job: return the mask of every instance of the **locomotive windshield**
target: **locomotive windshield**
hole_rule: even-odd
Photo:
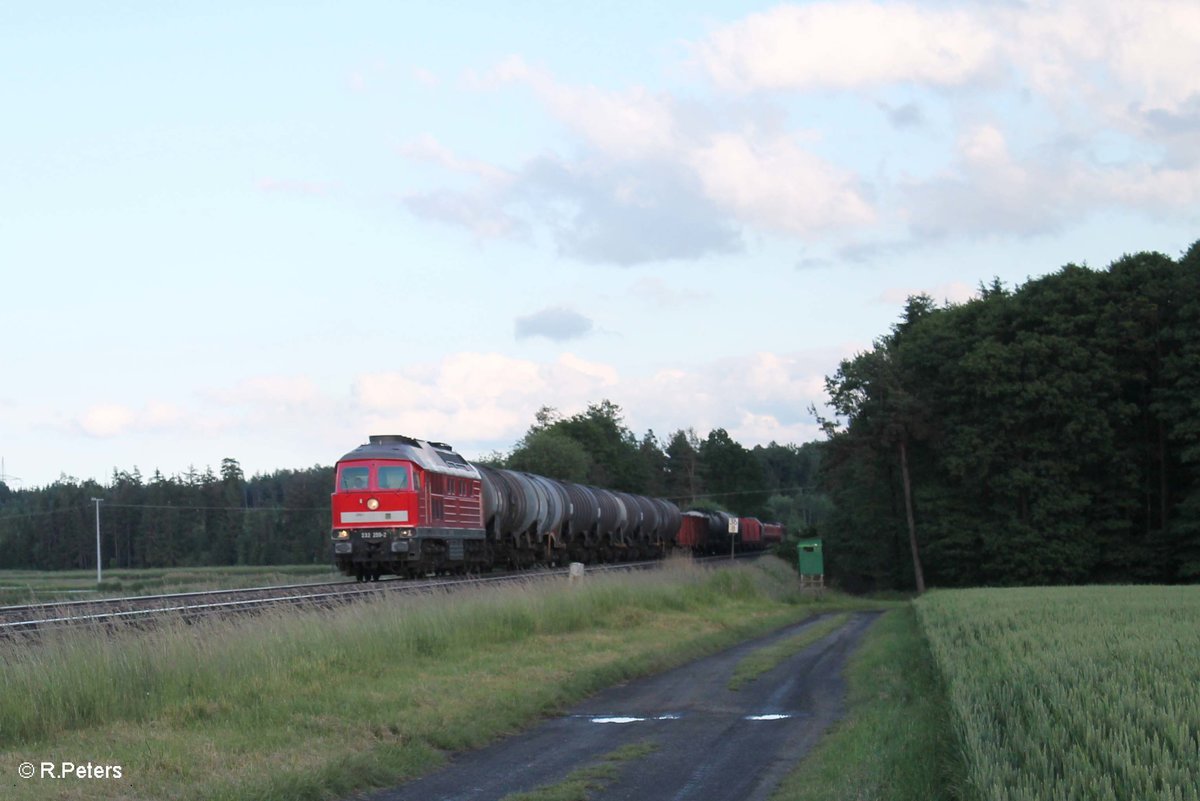
[[[339,485],[341,490],[364,490],[368,488],[369,480],[369,467],[342,467],[341,472]]]
[[[380,466],[378,469],[378,485],[380,489],[405,490],[409,488],[409,480],[408,467],[403,465],[397,466]]]

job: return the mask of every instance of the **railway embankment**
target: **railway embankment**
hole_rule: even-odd
[[[72,629],[4,644],[0,712],[0,755],[7,798],[254,799],[334,798],[428,773],[457,751],[480,747],[619,681],[661,671],[819,613],[871,605],[829,594],[819,598],[800,594],[793,570],[776,559],[718,569],[681,562],[641,574],[590,576],[581,582],[530,581],[519,585],[441,595],[392,597],[330,609],[282,609],[248,618],[202,620],[140,629]]]

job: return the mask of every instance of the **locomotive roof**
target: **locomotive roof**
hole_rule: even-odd
[[[372,435],[369,442],[344,455],[339,461],[371,459],[391,459],[412,461],[427,471],[477,479],[480,477],[477,469],[445,443],[424,441],[401,435]]]

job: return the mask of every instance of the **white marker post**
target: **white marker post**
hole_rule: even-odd
[[[102,581],[101,535],[100,520],[100,503],[104,500],[100,498],[90,498],[95,503],[96,539],[97,579],[98,586]]]

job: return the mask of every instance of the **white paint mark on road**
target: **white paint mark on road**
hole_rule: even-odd
[[[770,721],[775,720],[788,719],[793,716],[789,714],[766,714],[762,715],[755,715],[747,716],[743,719],[751,721]]]
[[[622,725],[631,723],[644,722],[648,720],[659,721],[667,721],[680,720],[683,716],[678,713],[665,713],[660,715],[651,717],[621,716],[612,715],[610,716],[586,716],[576,715],[572,717],[585,719],[593,723],[606,724],[615,724]]]

